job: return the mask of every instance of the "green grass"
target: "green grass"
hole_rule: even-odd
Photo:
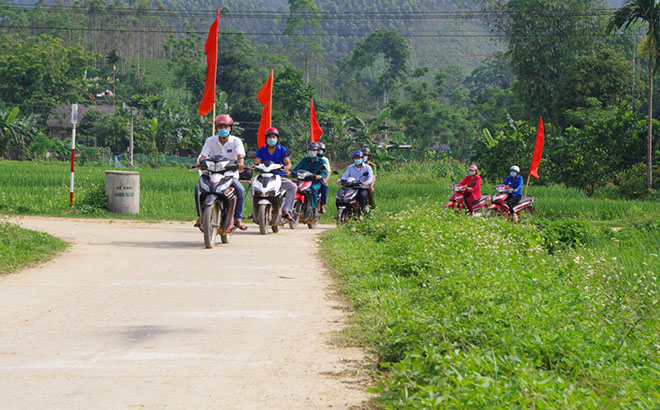
[[[43,233],[23,229],[15,225],[8,223],[0,223],[0,275],[8,273],[13,271],[28,264],[43,261],[67,247],[66,242]]]
[[[435,207],[416,208],[391,216],[377,215],[363,223],[328,232],[321,246],[355,309],[352,332],[365,347],[375,353],[382,369],[376,391],[383,406],[394,409],[407,408],[652,408],[660,402],[660,329],[657,276],[660,271],[660,226],[632,228],[609,234],[593,227],[575,242],[553,234],[553,241],[564,241],[550,254],[544,232],[530,225],[463,217],[440,211]],[[580,231],[590,226],[588,222],[569,223],[547,228],[555,233],[564,230]]]

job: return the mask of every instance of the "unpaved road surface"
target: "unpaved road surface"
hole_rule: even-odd
[[[345,319],[342,303],[333,295],[331,280],[317,256],[319,231],[302,226],[295,230],[285,229],[262,237],[253,223],[248,231],[234,233],[228,245],[219,244],[212,250],[204,249],[202,234],[188,223],[80,220],[30,217],[16,217],[9,220],[26,228],[47,232],[73,243],[70,250],[46,263],[0,278],[0,409],[346,409],[368,399],[360,366],[363,355],[358,349],[340,347],[332,342]]]

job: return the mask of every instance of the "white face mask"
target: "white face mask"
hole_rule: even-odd
[[[473,176],[474,174],[475,176],[475,171],[469,171],[469,175]]]
[[[514,177],[518,174],[514,171],[513,171],[509,173],[511,174],[510,175],[513,177]]]

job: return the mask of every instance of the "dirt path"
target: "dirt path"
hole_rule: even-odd
[[[284,228],[278,234],[260,235],[256,226],[232,236],[230,244],[204,250],[202,234],[187,223],[172,222],[151,224],[129,221],[102,221],[28,217],[10,219],[24,227],[47,232],[73,243],[72,249],[48,263],[0,278],[0,409],[162,409],[345,409],[367,399],[357,362],[363,358],[361,351],[332,345],[333,332],[342,327],[345,316],[329,287],[332,283],[316,256],[318,230]]]

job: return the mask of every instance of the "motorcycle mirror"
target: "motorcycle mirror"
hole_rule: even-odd
[[[335,169],[332,173],[335,175],[338,175],[340,173],[336,170]]]
[[[367,176],[370,174],[368,172],[364,172],[363,175],[363,176]]]

